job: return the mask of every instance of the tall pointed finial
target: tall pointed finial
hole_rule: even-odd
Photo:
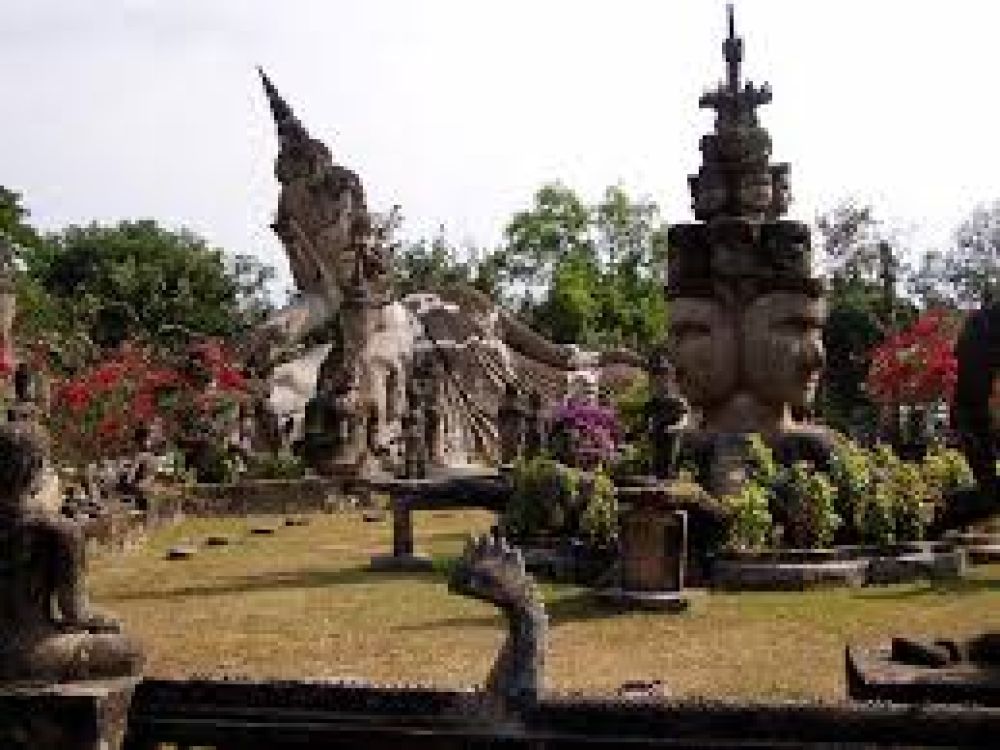
[[[730,92],[735,92],[739,89],[740,81],[740,64],[742,60],[742,39],[736,36],[733,6],[730,2],[727,6],[728,30],[728,38],[724,41],[723,48],[724,54],[727,64],[727,86]]]
[[[296,120],[295,116],[291,108],[280,95],[275,87],[261,66],[257,66],[257,70],[261,79],[272,113],[274,119],[280,130],[283,123]]]

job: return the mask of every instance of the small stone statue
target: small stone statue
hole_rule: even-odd
[[[144,660],[136,644],[120,632],[118,623],[92,611],[84,591],[84,541],[80,527],[65,519],[40,513],[30,500],[46,465],[46,442],[38,425],[23,422],[0,425],[0,682],[35,682],[54,683],[131,676],[139,674]]]
[[[546,428],[544,411],[541,394],[537,391],[533,391],[529,394],[524,437],[524,455],[530,459],[541,455],[546,448]]]
[[[408,407],[402,418],[402,426],[404,446],[404,477],[408,479],[421,479],[426,478],[428,465],[428,454],[426,438],[426,425],[425,404],[420,392],[417,388],[409,387],[407,397]]]
[[[652,448],[651,469],[653,475],[662,478],[675,478],[680,442],[680,433],[678,429],[688,412],[688,404],[679,392],[674,368],[660,352],[651,357],[649,368],[651,395],[647,407],[646,421]]]
[[[525,413],[521,403],[521,396],[515,384],[508,383],[497,413],[497,423],[499,435],[501,463],[506,464],[513,463],[522,453],[524,447],[525,429]]]

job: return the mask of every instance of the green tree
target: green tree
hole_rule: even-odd
[[[19,247],[31,247],[37,245],[39,241],[39,237],[36,231],[26,221],[29,211],[21,205],[21,195],[0,185],[0,236]]]
[[[543,186],[535,193],[533,208],[515,213],[505,228],[505,244],[502,250],[503,273],[506,284],[522,284],[537,290],[547,288],[553,279],[555,267],[562,258],[572,254],[593,255],[594,251],[590,235],[591,211],[572,190],[559,183],[552,183]]]
[[[948,252],[930,251],[924,254],[919,267],[911,278],[911,289],[928,305],[964,308],[979,308],[1000,297],[1000,200],[977,206],[955,232],[953,246]]]
[[[463,253],[449,243],[441,226],[437,235],[429,241],[425,239],[407,243],[396,250],[394,261],[394,274],[396,289],[401,295],[424,291],[434,291],[453,283],[476,283],[479,266],[474,249],[468,248]]]
[[[20,256],[26,279],[20,304],[20,326],[23,333],[84,340],[93,347],[113,347],[125,339],[137,338],[158,346],[172,347],[191,335],[215,336],[234,341],[258,323],[270,308],[265,288],[274,271],[246,255],[229,256],[187,230],[169,231],[151,220],[124,221],[114,226],[72,226],[44,238],[35,246],[21,248]]]
[[[621,187],[610,186],[596,205],[587,205],[570,189],[557,183],[544,186],[535,194],[533,208],[516,213],[505,230],[506,244],[491,258],[507,298],[521,298],[521,311],[538,331],[560,343],[575,343],[585,346],[628,346],[642,350],[657,342],[666,328],[666,307],[657,271],[665,254],[665,234],[655,204],[647,200],[633,200]]]
[[[897,280],[902,273],[902,263],[872,207],[848,199],[817,218],[816,227],[825,267],[831,279],[828,320],[823,334],[827,357],[818,402],[820,416],[823,421],[843,431],[874,431],[877,419],[877,409],[863,389],[869,362],[869,352],[892,328],[913,316],[914,306],[896,293]]]

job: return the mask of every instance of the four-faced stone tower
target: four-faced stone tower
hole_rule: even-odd
[[[731,5],[728,10],[729,34],[723,45],[727,68],[726,80],[715,90],[701,96],[700,106],[716,111],[714,131],[701,138],[702,166],[689,180],[696,222],[670,227],[666,291],[672,312],[668,344],[677,372],[679,386],[692,407],[692,427],[685,436],[685,454],[699,465],[710,488],[720,493],[732,489],[726,466],[738,464],[739,445],[749,433],[760,433],[786,461],[803,457],[823,464],[828,453],[826,431],[806,423],[823,362],[822,329],[825,318],[824,284],[813,276],[809,228],[804,223],[782,219],[789,204],[789,164],[770,164],[771,139],[758,120],[756,108],[771,101],[770,87],[741,81],[743,41],[736,36]]]

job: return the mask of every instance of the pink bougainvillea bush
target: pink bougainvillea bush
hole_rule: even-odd
[[[589,469],[608,464],[617,456],[617,451],[621,438],[621,430],[618,416],[614,408],[570,399],[555,408],[551,416],[550,445],[554,456],[566,464],[580,468]]]

